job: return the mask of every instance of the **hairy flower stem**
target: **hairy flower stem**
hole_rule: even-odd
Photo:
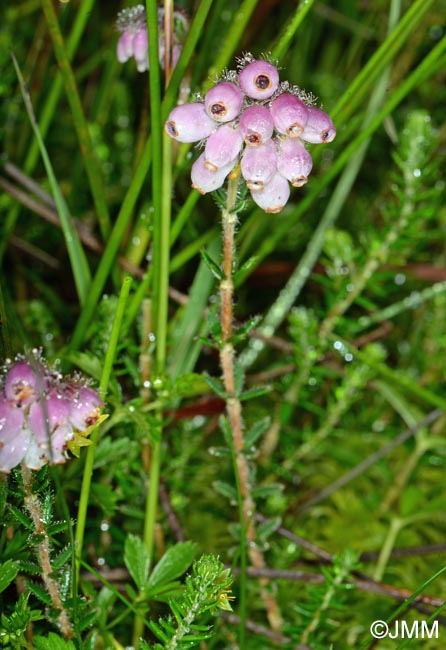
[[[240,494],[242,530],[241,534],[247,543],[249,560],[255,568],[265,568],[265,563],[263,555],[256,542],[256,533],[254,520],[255,506],[250,490],[249,473],[248,463],[244,451],[243,423],[241,403],[237,393],[235,379],[235,354],[232,342],[233,332],[233,298],[234,290],[233,277],[235,242],[235,229],[237,221],[237,215],[234,211],[237,195],[238,178],[229,178],[226,208],[222,210],[223,248],[223,260],[222,264],[223,276],[219,287],[221,306],[221,339],[220,362],[222,370],[224,387],[227,395],[226,402],[226,411],[232,435],[232,439],[235,457],[235,467],[237,474],[237,483]],[[274,598],[266,589],[267,580],[261,581],[262,595],[267,611],[268,620],[272,628],[277,631],[280,627],[281,619],[277,604]],[[247,573],[243,578],[244,561],[242,557],[241,566],[241,584],[243,590]],[[241,622],[244,617],[241,611]]]
[[[24,503],[32,519],[35,529],[36,536],[42,540],[37,545],[37,553],[38,559],[42,572],[41,576],[47,591],[51,598],[53,607],[59,612],[57,619],[61,632],[65,639],[69,639],[75,636],[68,614],[64,607],[60,594],[59,585],[52,575],[53,571],[51,564],[50,553],[50,540],[47,531],[40,501],[38,497],[33,493],[32,478],[31,470],[22,463],[21,470],[25,494],[25,498]]]

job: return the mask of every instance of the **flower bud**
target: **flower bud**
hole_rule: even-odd
[[[229,122],[236,118],[240,112],[243,102],[243,93],[236,85],[230,82],[220,82],[206,93],[204,102],[206,111],[209,117],[219,122]]]
[[[171,112],[165,124],[165,130],[170,137],[184,143],[189,143],[196,142],[209,136],[216,127],[216,124],[207,116],[203,103],[198,102],[180,105],[174,108]]]
[[[249,147],[245,149],[241,162],[241,171],[249,189],[255,191],[261,190],[272,178],[276,171],[277,156],[275,146],[273,140],[268,140],[266,143],[257,147]]]
[[[270,109],[275,127],[279,133],[287,135],[292,138],[299,137],[303,133],[308,117],[308,107],[297,97],[289,93],[283,93],[271,102]]]
[[[211,134],[207,140],[204,152],[205,156],[205,165],[211,172],[215,172],[220,168],[229,163],[234,163],[241,149],[243,142],[243,138],[240,129],[224,124]]]
[[[263,189],[256,191],[251,191],[251,195],[256,204],[267,213],[278,213],[283,209],[287,202],[290,194],[290,190],[288,182],[285,178],[278,173],[276,173],[269,183],[265,184]]]
[[[285,138],[285,139],[278,138],[277,142],[278,150],[277,169],[280,174],[290,181],[294,187],[302,187],[307,181],[312,168],[312,159],[311,155],[298,139]]]
[[[133,56],[133,41],[134,35],[131,29],[127,28],[121,35],[118,41],[117,46],[117,58],[120,63],[124,63],[128,60]]]
[[[331,119],[328,114],[320,109],[311,106],[308,110],[308,119],[303,132],[300,137],[306,142],[318,144],[319,143],[328,143],[333,141],[336,136],[336,129]]]
[[[259,100],[266,99],[272,96],[277,89],[279,84],[279,76],[277,68],[269,62],[261,60],[254,60],[242,69],[239,74],[239,81],[242,91],[250,98]]]
[[[148,34],[146,29],[139,29],[135,34],[133,41],[133,46],[134,56],[138,72],[145,72],[149,68],[148,59]]]
[[[268,141],[272,136],[274,128],[274,123],[269,110],[264,105],[254,105],[245,109],[240,117],[239,126],[247,146],[258,146]]]
[[[206,166],[205,153],[202,153],[192,166],[191,173],[192,187],[198,190],[202,195],[220,188],[223,184],[226,177],[232,169],[234,165],[233,161],[219,168],[215,171],[210,171],[208,167]]]

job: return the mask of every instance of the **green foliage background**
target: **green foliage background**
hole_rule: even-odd
[[[254,496],[262,520],[258,535],[269,569],[294,572],[273,576],[268,586],[282,610],[283,629],[270,639],[257,576],[249,577],[246,648],[368,648],[371,621],[390,618],[401,600],[429,581],[445,564],[445,318],[446,308],[444,174],[444,2],[368,2],[182,1],[177,4],[205,24],[192,23],[191,43],[163,100],[158,130],[176,102],[180,81],[193,92],[203,91],[212,77],[244,52],[280,57],[281,77],[314,93],[337,126],[337,139],[329,145],[313,149],[314,167],[308,185],[293,192],[283,213],[267,216],[249,202],[239,215],[237,297],[239,370],[248,387],[267,386],[270,390],[243,403]],[[198,151],[182,145],[174,150],[170,263],[170,301],[166,328],[167,360],[161,371],[149,373],[155,350],[147,298],[156,292],[157,221],[154,211],[166,171],[154,155],[150,169],[153,105],[146,75],[116,61],[116,14],[126,3],[87,0],[54,4],[80,98],[78,113],[60,75],[43,0],[3,2],[0,29],[1,338],[3,358],[33,347],[42,347],[46,357],[100,379],[125,273],[133,277],[107,394],[108,418],[99,431],[83,551],[84,560],[109,582],[84,580],[80,593],[89,596],[92,614],[73,647],[116,648],[131,644],[134,608],[153,621],[166,614],[165,600],[181,592],[181,583],[171,585],[192,563],[191,546],[178,547],[185,558],[180,572],[166,578],[168,596],[144,595],[145,579],[139,585],[128,557],[144,557],[144,550],[128,552],[129,540],[140,539],[144,527],[150,448],[160,440],[158,409],[164,413],[161,459],[162,495],[157,524],[156,560],[176,542],[194,541],[197,556],[210,553],[236,568],[240,557],[232,459],[218,421],[225,405],[218,393],[218,321],[217,285],[200,250],[219,262],[219,207],[215,200],[190,190],[190,166]],[[2,483],[3,532],[0,541],[0,559],[27,576],[32,548],[20,510],[20,479],[13,475]],[[54,519],[76,518],[84,458],[53,469],[55,484]],[[57,648],[55,629],[44,618],[37,586],[27,604],[19,600],[14,615],[24,631],[32,617],[42,648]],[[205,640],[211,619],[214,635],[201,648],[237,648],[237,629],[232,618],[210,619],[203,605],[204,623],[196,636]],[[42,162],[9,51],[21,70],[54,175]],[[429,617],[445,589],[444,573],[426,587],[422,612],[410,608],[400,616],[410,621]],[[2,632],[11,624],[17,593],[11,578],[4,590]],[[54,547],[61,550],[71,539],[65,526],[53,534]],[[374,455],[410,429],[405,439],[372,462]],[[400,648],[402,642],[389,639],[376,643],[383,650]],[[145,644],[154,641],[154,626],[144,628]],[[237,615],[238,580],[235,575],[232,606]],[[358,468],[357,474],[336,489],[336,481]],[[439,641],[424,639],[422,648],[436,650]],[[67,242],[77,230],[81,240],[71,250]],[[67,216],[65,235],[55,222]],[[319,548],[303,547],[301,538]]]

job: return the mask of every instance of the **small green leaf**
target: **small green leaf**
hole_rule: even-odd
[[[252,490],[252,495],[254,499],[261,498],[266,498],[277,495],[279,493],[283,490],[283,486],[279,484],[275,483],[270,483],[272,484],[257,487]]]
[[[261,316],[258,315],[251,318],[244,323],[239,327],[237,329],[234,336],[238,339],[243,339],[258,325],[261,320]]]
[[[188,373],[180,376],[176,379],[174,387],[175,394],[181,397],[193,397],[199,395],[201,395],[207,391],[208,385],[202,374],[196,373]]]
[[[227,447],[223,447],[217,446],[219,447],[211,447],[208,449],[208,453],[215,457],[226,457],[226,458],[231,456],[231,452]]]
[[[245,401],[259,397],[268,393],[272,390],[270,386],[258,386],[260,387],[255,387],[248,389],[239,395],[240,401]]]
[[[33,641],[33,647],[37,650],[76,650],[76,648],[72,641],[68,641],[51,631],[47,637],[39,636],[34,636]]]
[[[150,566],[150,559],[147,547],[140,537],[132,534],[129,534],[126,539],[125,544],[124,557],[124,561],[135,583],[140,590],[144,589],[147,583]]]
[[[258,258],[257,256],[252,256],[246,260],[238,269],[235,273],[234,272],[233,279],[234,283],[237,282],[237,281],[240,276],[242,277],[255,266]]]
[[[244,369],[242,365],[236,362],[235,365],[234,371],[235,391],[238,395],[242,392],[244,384],[245,376]]]
[[[197,548],[196,543],[190,542],[178,542],[174,547],[169,548],[154,568],[148,581],[148,587],[152,588],[161,584],[169,582],[183,574],[188,568],[192,562],[197,552]]]
[[[30,518],[29,518],[17,508],[11,505],[8,509],[9,513],[11,513],[27,530],[32,531],[34,530],[34,526]]]
[[[18,572],[19,567],[17,563],[9,559],[4,563],[0,565],[0,592],[4,591],[8,586],[15,578]]]
[[[226,397],[226,392],[224,388],[223,384],[220,380],[209,375],[205,374],[204,376],[205,380],[210,388],[220,397],[224,400]]]
[[[50,596],[44,588],[36,584],[31,582],[27,582],[27,589],[31,592],[40,600],[47,606],[51,606],[52,602]]]
[[[232,431],[229,423],[227,418],[225,416],[221,416],[219,420],[219,423],[224,436],[226,442],[230,450],[234,447],[233,446]]]
[[[264,541],[273,533],[278,529],[282,522],[281,517],[275,517],[262,522],[257,528],[257,535],[260,540]]]
[[[245,441],[245,448],[248,448],[255,444],[260,437],[267,431],[270,425],[271,419],[268,417],[266,417],[253,424],[253,425],[245,435],[244,439]]]
[[[224,274],[222,270],[219,265],[215,262],[205,250],[200,250],[200,254],[203,261],[211,272],[218,280],[222,280],[224,278]]]
[[[69,546],[62,550],[53,561],[53,570],[57,570],[61,568],[72,558],[73,552],[71,546]]]
[[[233,501],[237,501],[237,493],[235,488],[231,485],[225,482],[217,480],[213,482],[213,486],[216,491],[222,495]]]

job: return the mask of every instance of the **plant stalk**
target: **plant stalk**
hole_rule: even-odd
[[[238,178],[230,178],[228,183],[227,204],[222,211],[223,255],[222,267],[223,273],[219,288],[221,307],[220,317],[221,321],[221,339],[220,362],[226,395],[226,410],[231,433],[235,460],[236,480],[242,511],[241,521],[242,525],[241,535],[247,542],[247,553],[253,566],[257,568],[265,568],[265,563],[262,552],[256,541],[256,533],[254,520],[255,504],[250,491],[249,469],[247,459],[244,453],[243,423],[241,402],[237,393],[235,378],[235,353],[232,342],[233,334],[233,303],[234,289],[233,278],[235,243],[235,232],[237,221],[237,215],[234,210],[236,206]],[[266,589],[267,580],[263,580],[261,593],[266,606],[269,623],[276,632],[280,629],[281,619],[277,604],[274,598]],[[246,588],[246,546],[242,544],[241,551],[244,556],[241,560],[241,603],[243,607],[240,613],[240,646],[242,647],[246,614],[245,608]]]
[[[58,582],[53,577],[53,569],[51,563],[50,552],[51,546],[41,505],[38,496],[33,492],[32,477],[32,471],[22,463],[21,471],[25,493],[24,503],[33,521],[36,536],[41,540],[37,545],[37,554],[39,563],[42,571],[41,576],[46,589],[51,599],[52,605],[58,612],[57,620],[62,634],[65,639],[73,638],[75,635],[68,613],[64,606],[60,593]]]

